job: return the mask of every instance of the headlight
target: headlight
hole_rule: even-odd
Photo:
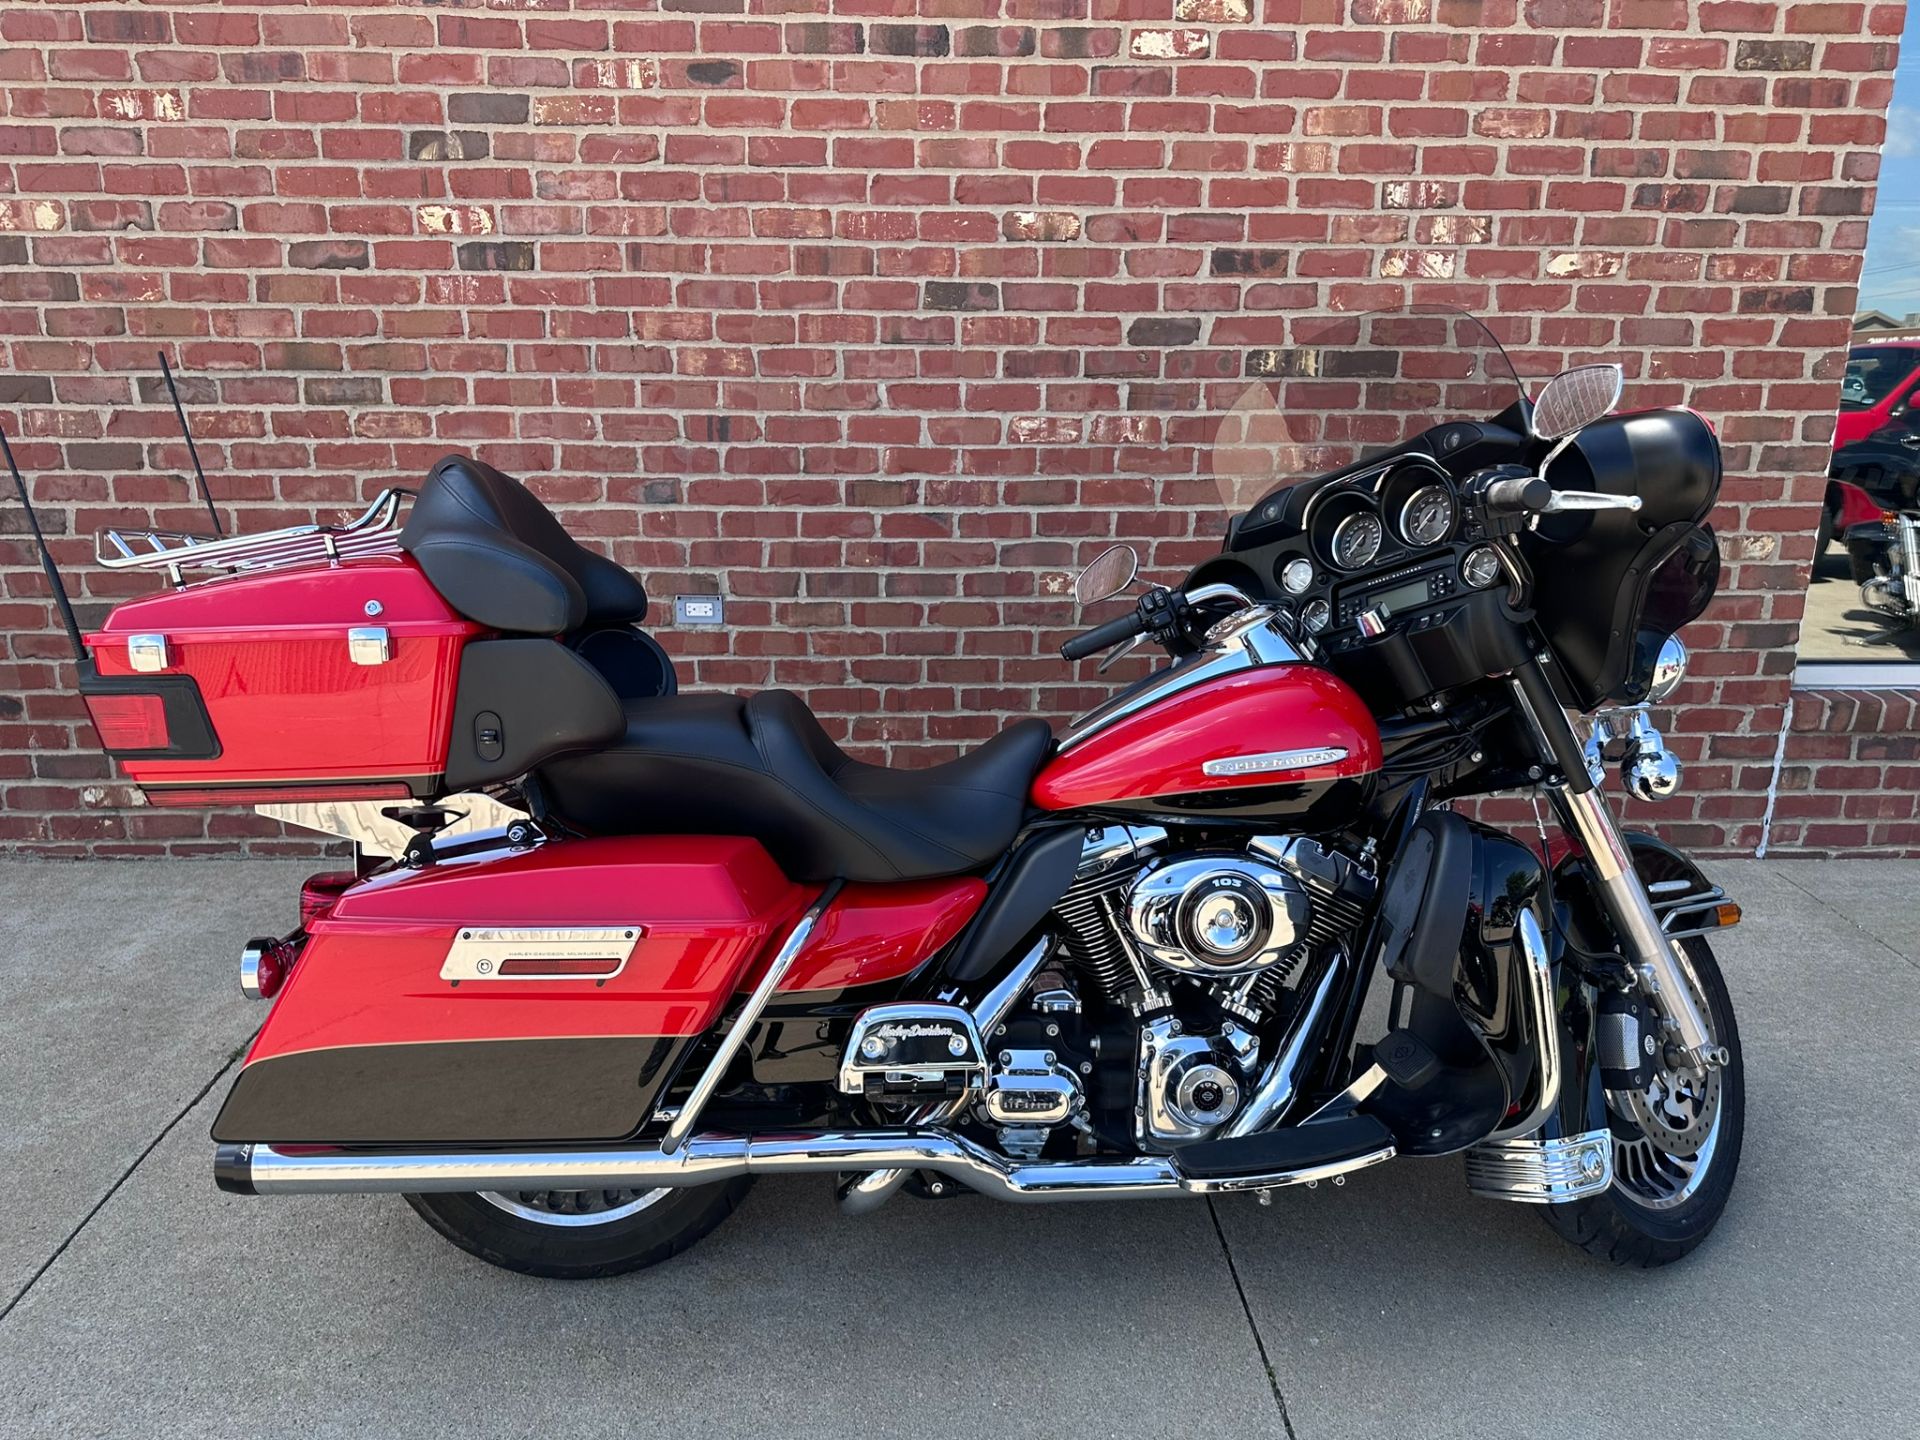
[[[1677,637],[1671,636],[1664,641],[1653,669],[1648,698],[1649,703],[1660,704],[1670,697],[1684,678],[1689,656],[1685,646]]]

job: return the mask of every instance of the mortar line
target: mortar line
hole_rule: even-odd
[[[1206,1196],[1205,1202],[1233,1284],[1240,1301],[1288,1440],[1298,1439],[1277,1375],[1242,1283],[1212,1196]]]
[[[1790,885],[1825,909],[1839,917],[1859,934],[1898,960],[1915,969],[1920,969],[1920,961],[1898,950],[1872,931],[1862,925],[1844,910],[1813,891],[1807,889],[1786,872],[1788,867],[1782,866],[1782,878]]]
[[[159,1145],[233,1067],[235,1060],[230,1058],[176,1114],[124,1170],[54,1251],[32,1274],[0,1311],[0,1322],[4,1322],[16,1307],[116,1194],[137,1169]]]

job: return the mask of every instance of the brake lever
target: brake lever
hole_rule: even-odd
[[[1150,637],[1148,633],[1143,631],[1109,650],[1096,667],[1096,674],[1103,674],[1112,666],[1129,655],[1147,641]]]
[[[1636,512],[1642,508],[1642,500],[1636,496],[1620,496],[1602,493],[1571,490],[1557,490],[1539,512],[1547,514],[1620,510]]]

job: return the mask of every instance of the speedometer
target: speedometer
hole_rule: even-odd
[[[1368,565],[1378,554],[1385,531],[1378,517],[1368,511],[1347,515],[1334,528],[1329,542],[1332,561],[1342,569],[1355,570]]]
[[[1411,546],[1422,548],[1438,545],[1447,539],[1453,528],[1456,515],[1455,502],[1449,490],[1441,484],[1421,486],[1406,499],[1398,514],[1397,527],[1402,538]]]

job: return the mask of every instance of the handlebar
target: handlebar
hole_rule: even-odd
[[[1643,504],[1638,497],[1572,490],[1556,490],[1540,475],[1481,472],[1485,478],[1478,488],[1477,499],[1487,514],[1497,517],[1511,517],[1578,512],[1622,511],[1637,512]]]
[[[1487,487],[1482,498],[1485,508],[1491,512],[1503,514],[1528,514],[1546,510],[1552,496],[1552,488],[1543,477],[1529,476],[1497,480]]]
[[[1156,587],[1140,599],[1133,612],[1115,619],[1071,639],[1061,646],[1062,657],[1073,662],[1142,635],[1151,635],[1171,648],[1180,645],[1193,622],[1195,607],[1225,600],[1243,609],[1256,602],[1236,585],[1213,581],[1189,591]]]
[[[1065,660],[1077,661],[1126,641],[1147,630],[1147,619],[1137,607],[1132,611],[1069,640],[1062,645],[1060,653]]]

